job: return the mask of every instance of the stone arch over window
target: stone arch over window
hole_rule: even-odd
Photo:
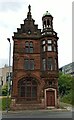
[[[37,80],[35,78],[31,77],[25,77],[21,79],[18,81],[18,96],[24,98],[26,102],[27,101],[37,100],[37,88],[38,84],[37,86]]]

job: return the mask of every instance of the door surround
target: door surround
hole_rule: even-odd
[[[55,107],[57,104],[57,98],[56,93],[56,89],[52,88],[49,88],[45,89],[45,98],[44,96],[45,102],[45,107],[50,108],[55,108]],[[46,93],[48,91],[54,91],[55,93],[55,106],[47,106]]]

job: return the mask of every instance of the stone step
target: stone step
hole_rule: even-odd
[[[10,107],[12,111],[13,110],[28,110],[39,109],[43,109],[45,107],[41,104],[17,104],[15,105]]]

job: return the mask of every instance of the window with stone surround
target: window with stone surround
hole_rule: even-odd
[[[53,61],[52,57],[49,57],[47,61],[47,69],[49,70],[53,70],[53,66],[52,59]]]
[[[31,42],[26,41],[25,44],[25,53],[33,53],[33,42],[29,41]]]
[[[43,58],[42,61],[42,69],[43,71],[46,70],[46,59]]]
[[[24,60],[25,62],[25,70],[34,70],[34,59],[26,59]]]

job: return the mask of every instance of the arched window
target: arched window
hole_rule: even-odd
[[[27,77],[23,79],[18,82],[18,91],[19,97],[24,97],[24,100],[29,101],[33,100],[37,100],[37,83],[36,79],[35,79],[31,77]]]

